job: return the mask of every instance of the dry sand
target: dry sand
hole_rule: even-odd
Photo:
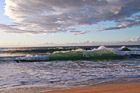
[[[76,88],[61,90],[57,90],[45,92],[41,92],[44,93],[140,93],[140,83],[130,83],[128,84],[118,84],[108,85],[98,86],[88,87]]]

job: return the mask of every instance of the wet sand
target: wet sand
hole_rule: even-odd
[[[54,90],[61,89],[63,88],[54,87],[56,88],[51,87],[41,86],[24,86],[26,87],[22,87],[8,88],[0,90],[0,93],[42,93],[40,92],[45,91],[48,90],[46,91],[50,90]],[[64,87],[63,89],[65,89]]]
[[[25,86],[9,88],[2,89],[1,88],[0,93],[140,93],[140,79],[122,79],[120,80],[115,80],[103,82],[98,84],[94,82],[87,82],[83,83],[83,82],[80,83],[70,84],[69,87],[59,85],[51,86],[44,86],[46,85],[38,86],[40,85],[36,86]]]
[[[140,93],[140,83],[130,83],[126,84],[117,84],[109,85],[97,86],[89,87],[75,88],[68,89],[62,90],[57,90],[45,92],[41,92],[44,93]]]

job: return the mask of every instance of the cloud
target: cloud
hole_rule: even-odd
[[[0,24],[0,31],[6,32],[10,32],[8,33],[12,32],[17,33],[15,32],[20,33],[25,33],[25,31],[20,30],[16,28],[12,27],[12,25],[8,25]]]
[[[42,31],[38,31],[34,32],[36,31],[23,30],[19,29],[16,27],[14,26],[16,25],[8,25],[0,24],[0,31],[10,33],[30,33],[35,34],[42,33],[46,33]]]
[[[22,33],[20,32],[29,33],[36,33],[34,34],[43,33],[50,33],[65,32],[69,31],[69,28],[76,26],[80,26],[93,25],[99,23],[97,22],[106,21],[114,21],[118,23],[119,24],[125,24],[118,20],[124,20],[127,18],[132,17],[133,14],[140,12],[140,0],[5,0],[6,5],[5,8],[5,15],[6,15],[15,20],[13,23],[16,26],[12,26],[8,27],[10,28],[8,32],[15,33]],[[103,30],[117,29],[139,25],[140,23],[135,19],[133,23],[131,23],[128,25],[120,27],[119,28],[117,24],[117,28],[113,27],[108,28]],[[2,29],[3,32],[6,29]],[[16,31],[14,30],[12,29],[16,29]],[[76,28],[75,29],[78,31]]]
[[[129,40],[129,41],[136,42],[140,42],[140,36],[137,37]]]
[[[125,28],[139,25],[140,23],[140,21],[126,20],[124,21],[122,21],[121,24],[116,25],[118,26],[105,28],[100,28],[100,30],[112,30]]]
[[[136,37],[135,41],[140,41],[140,36],[138,37]]]
[[[140,19],[140,15],[139,16],[135,16],[132,18],[136,19]]]
[[[84,34],[88,33],[90,31],[69,31],[72,32],[73,35],[77,35]]]
[[[110,42],[112,41],[108,42],[99,42],[91,41],[87,40],[82,42],[78,41],[76,42],[72,42],[58,43],[48,42],[39,44],[39,45],[44,46],[89,46],[102,45],[140,45],[140,36],[137,37],[129,40],[120,41]]]

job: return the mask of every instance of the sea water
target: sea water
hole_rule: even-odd
[[[17,58],[27,56],[25,57],[32,56],[32,57],[37,55],[40,56],[48,55],[56,51],[53,47],[54,50],[48,51],[48,48],[1,48],[0,51],[1,60],[0,61],[0,89],[5,88],[21,86],[26,85],[46,85],[53,84],[51,85],[61,84],[65,85],[66,84],[70,84],[78,82],[92,82],[96,81],[100,82],[109,80],[126,79],[140,78],[140,58],[138,57],[136,58],[124,59],[118,60],[120,59],[114,60],[89,60],[91,61],[86,60],[66,61],[44,61],[28,62],[21,62],[17,63],[14,59]],[[138,46],[129,46],[130,49],[138,53],[140,51],[140,47]],[[114,47],[109,47],[118,50],[119,48],[118,46]],[[97,48],[95,47],[91,47],[90,45],[91,50]],[[58,49],[63,49],[62,47]]]

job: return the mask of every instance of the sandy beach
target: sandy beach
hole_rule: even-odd
[[[140,93],[140,83],[130,83],[128,84],[116,84],[110,85],[98,86],[88,87],[76,88],[61,90],[57,90],[45,92],[41,92],[44,93]]]

